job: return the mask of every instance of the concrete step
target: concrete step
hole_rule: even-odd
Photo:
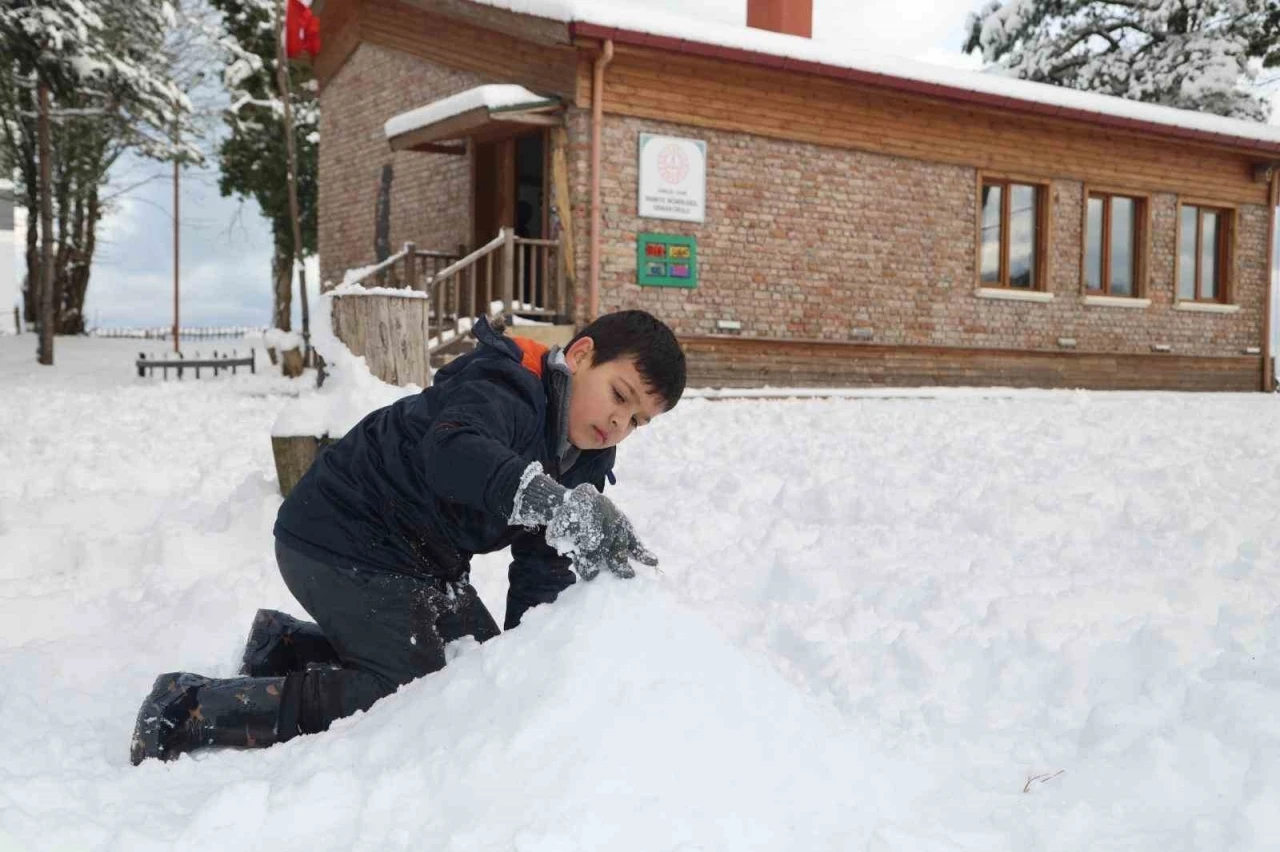
[[[548,346],[566,346],[576,333],[576,326],[572,324],[542,325],[525,325],[519,324],[511,326],[507,329],[507,334],[511,336],[520,337],[531,339]]]

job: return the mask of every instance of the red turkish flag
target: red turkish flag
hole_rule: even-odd
[[[299,0],[288,0],[285,27],[285,44],[287,57],[291,59],[306,51],[313,59],[319,52],[321,47],[319,21],[312,13],[310,9]]]

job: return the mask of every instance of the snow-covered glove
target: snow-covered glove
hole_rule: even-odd
[[[591,580],[606,568],[619,577],[629,578],[635,575],[630,560],[651,566],[659,564],[657,558],[640,543],[630,522],[614,504],[592,486],[584,483],[571,490],[566,489],[544,473],[535,461],[525,471],[514,501],[510,523],[531,526],[546,525],[546,542],[560,554],[571,556],[575,569],[584,580]]]

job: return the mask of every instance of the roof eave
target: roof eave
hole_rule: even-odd
[[[1025,114],[1076,121],[1104,128],[1136,132],[1199,143],[1243,149],[1262,156],[1280,157],[1280,143],[1095,112],[1083,109],[1020,99],[880,73],[842,67],[814,61],[793,59],[746,49],[642,33],[575,20],[569,24],[571,37],[608,39],[617,43],[665,50],[706,58],[733,61],[824,76],[905,93],[947,100],[957,104],[993,108]]]

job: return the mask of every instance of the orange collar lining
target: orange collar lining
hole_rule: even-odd
[[[537,378],[541,379],[543,375],[543,356],[549,351],[549,347],[531,339],[522,337],[513,336],[509,339],[514,341],[522,353],[521,365],[534,374]]]

